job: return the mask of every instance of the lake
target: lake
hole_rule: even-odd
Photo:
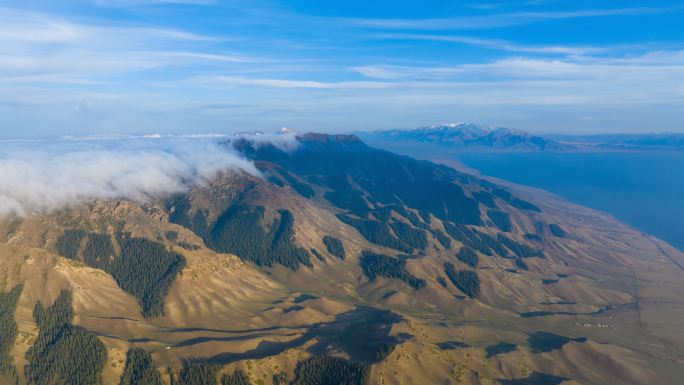
[[[641,231],[659,238],[684,252],[684,154],[677,152],[613,152],[591,153],[453,153],[462,163],[485,174],[519,184],[539,188],[561,196],[575,203],[612,214],[616,218]]]

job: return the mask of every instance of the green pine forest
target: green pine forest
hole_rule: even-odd
[[[404,260],[392,257],[386,255],[373,253],[369,251],[364,251],[361,260],[361,265],[369,279],[371,281],[378,277],[393,278],[397,278],[405,282],[417,290],[428,285],[424,279],[418,278],[406,271],[406,261]]]
[[[325,244],[329,253],[343,260],[344,260],[346,256],[346,252],[343,243],[338,239],[331,236],[326,235],[323,239],[323,243]]]
[[[125,365],[124,372],[121,378],[120,385],[162,385],[164,384],[161,373],[156,369],[156,365],[150,354],[141,348],[133,348],[128,351]]]
[[[164,244],[143,238],[133,237],[127,232],[120,232],[114,237],[121,251],[117,256],[111,235],[94,233],[84,235],[88,238],[82,253],[84,263],[91,267],[100,269],[112,275],[121,289],[137,298],[140,302],[143,317],[157,317],[163,313],[163,301],[174,280],[186,265],[186,259],[180,254],[167,250]],[[78,254],[79,246],[83,237],[75,237],[73,231],[67,230],[63,236],[58,239],[58,244],[64,244],[62,251],[68,250],[67,254],[62,256],[73,259],[78,260]]]
[[[480,280],[476,272],[468,270],[462,270],[458,271],[452,263],[446,262],[444,266],[445,270],[445,273],[456,287],[469,297],[475,298],[479,295],[480,289]]]
[[[327,356],[317,356],[299,362],[295,370],[295,380],[291,385],[330,385],[334,384],[357,385],[367,385],[369,382],[371,368],[370,365],[352,363],[343,359]]]
[[[477,267],[479,262],[479,257],[475,251],[467,246],[463,246],[456,255],[457,259],[463,262],[472,267]]]
[[[23,285],[17,285],[8,292],[4,293],[0,293],[0,373],[3,375],[10,375],[16,382],[18,379],[13,359],[9,354],[19,333],[17,324],[14,317],[14,312],[16,311],[17,305],[23,289]]]
[[[64,290],[51,307],[45,309],[40,301],[36,304],[33,314],[39,329],[38,337],[26,354],[26,358],[29,363],[25,368],[25,374],[29,384],[98,384],[102,382],[102,374],[107,358],[106,348],[96,335],[86,330],[71,324],[75,314],[71,304],[72,298],[71,292]]]
[[[169,205],[175,209],[169,218],[170,222],[186,227],[202,238],[207,246],[216,252],[234,254],[243,260],[252,262],[263,267],[271,267],[277,263],[294,270],[298,268],[300,264],[311,267],[311,253],[305,249],[294,245],[294,217],[289,210],[278,210],[279,218],[263,227],[265,208],[261,206],[252,206],[241,204],[235,204],[226,209],[211,226],[207,222],[205,214],[201,211],[197,211],[191,219],[189,212],[191,208],[186,199],[182,198]]]

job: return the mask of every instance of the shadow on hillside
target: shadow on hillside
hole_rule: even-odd
[[[462,342],[454,341],[445,341],[447,342],[437,343],[436,346],[443,350],[453,350],[457,348],[466,348],[471,347],[467,344]]]
[[[270,327],[257,329],[231,330],[220,330],[216,329],[196,328],[169,329],[164,332],[169,333],[178,333],[201,332],[223,333],[232,334],[238,334],[258,332],[277,330],[281,329],[285,329],[298,330],[304,329],[308,326],[285,327],[275,326]]]
[[[381,310],[370,308],[363,308],[369,311],[364,318],[353,322],[345,327],[345,332],[332,335],[318,335],[319,342],[307,348],[308,352],[315,355],[326,355],[338,351],[345,352],[353,362],[373,363],[377,361],[376,354],[382,345],[389,344],[399,344],[414,337],[409,334],[401,333],[396,336],[390,336],[392,326],[404,320],[402,316],[387,310]]]
[[[538,331],[534,334],[529,335],[527,340],[533,350],[532,353],[539,353],[548,352],[553,350],[562,348],[566,344],[571,341],[580,342],[585,342],[587,338],[581,338],[571,339],[571,338],[543,331]]]
[[[616,308],[609,305],[604,308],[592,313],[582,313],[560,312],[554,312],[538,311],[523,313],[518,313],[522,318],[526,318],[546,316],[553,315],[594,315],[604,313],[602,312]],[[635,304],[626,304],[622,306],[624,307],[631,306],[635,306]],[[556,303],[559,304],[572,304],[570,303]],[[541,303],[544,305],[549,303]]]
[[[499,354],[503,354],[511,352],[517,350],[517,345],[503,342],[502,342],[497,345],[487,347],[485,350],[487,354],[486,358],[490,358]]]
[[[182,362],[207,362],[213,364],[229,364],[237,361],[261,359],[279,354],[287,350],[300,347],[317,337],[318,342],[306,348],[309,353],[316,355],[325,355],[334,352],[344,352],[350,357],[351,361],[368,363],[375,362],[376,353],[383,344],[394,343],[398,344],[414,337],[404,333],[394,336],[389,335],[393,325],[403,321],[403,317],[388,310],[380,310],[370,307],[358,306],[354,309],[335,317],[335,321],[328,323],[318,323],[299,328],[308,330],[298,337],[286,342],[261,341],[256,348],[242,353],[224,352],[211,357],[185,357]],[[201,337],[183,341],[175,346],[182,347],[210,341],[236,341],[264,337],[270,334],[246,335],[244,336],[219,338]]]
[[[537,372],[533,372],[529,377],[521,379],[505,380],[507,379],[498,379],[497,381],[502,385],[557,385],[570,379]]]
[[[292,302],[295,304],[301,303],[305,301],[314,299],[318,299],[320,297],[313,296],[306,294],[302,294],[295,298],[296,299]]]

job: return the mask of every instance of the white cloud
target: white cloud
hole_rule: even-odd
[[[138,137],[122,135],[78,138],[87,140],[62,139],[57,141],[0,142],[0,215],[11,213],[23,215],[29,212],[48,212],[66,205],[72,205],[88,198],[100,198],[104,199],[123,198],[140,201],[175,193],[181,193],[212,178],[221,172],[236,172],[242,170],[253,175],[262,176],[251,161],[242,158],[229,146],[222,145],[216,138],[203,138],[156,136]],[[259,138],[261,143],[271,140],[276,145],[290,151],[297,147],[288,136],[271,136]]]
[[[236,137],[228,137],[226,141],[232,145],[235,140],[247,140],[257,149],[265,145],[272,145],[288,154],[295,151],[301,147],[301,143],[297,140],[295,135],[291,134],[262,134],[258,135],[243,135]]]

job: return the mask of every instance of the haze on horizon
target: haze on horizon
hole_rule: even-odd
[[[0,113],[4,117],[0,139],[30,139],[108,133],[154,134],[230,133],[241,130],[273,132],[284,126],[300,131],[335,132],[404,128],[458,121],[515,128],[534,133],[602,133],[684,131],[684,47],[684,4],[676,1],[604,1],[600,2],[539,0],[496,3],[426,1],[326,3],[308,0],[278,1],[160,0],[81,0],[16,2],[0,0]]]

